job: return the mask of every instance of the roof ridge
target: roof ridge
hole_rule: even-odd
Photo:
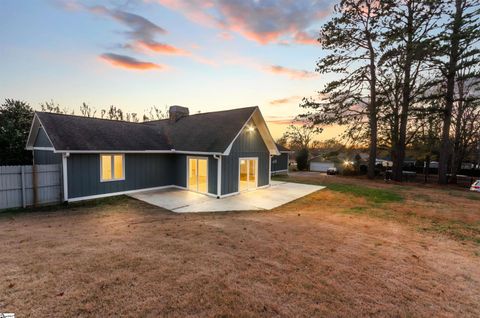
[[[38,113],[51,115],[55,115],[67,117],[73,117],[85,119],[102,120],[102,121],[115,122],[131,124],[142,124],[145,122],[134,122],[123,120],[112,119],[104,118],[93,117],[77,115],[73,114],[67,114],[51,112],[41,111],[35,111],[35,113]]]
[[[231,109],[215,111],[206,112],[202,113],[198,113],[192,114],[181,118],[186,118],[195,116],[206,115],[216,113],[221,113],[235,111],[243,110],[251,108],[254,109],[259,107],[257,106],[247,106],[249,107],[244,107]],[[147,121],[142,122],[141,124],[145,124],[159,122],[163,121],[168,120],[168,118],[164,118],[166,119],[163,119]]]
[[[163,121],[168,120],[168,118],[156,120],[147,121],[139,122],[133,122],[124,120],[120,120],[104,118],[93,117],[77,115],[73,114],[68,114],[51,112],[41,111],[35,111],[35,113],[39,113],[53,115],[63,116],[70,117],[74,117],[86,119],[103,120],[103,121],[116,122],[131,124],[137,124],[141,125],[151,123],[159,122]],[[209,114],[216,113],[229,112],[233,111],[242,110],[250,108],[258,108],[258,106],[250,106],[246,107],[243,107],[231,109],[217,111],[213,111],[202,113],[198,113],[190,115],[187,117],[196,116]]]

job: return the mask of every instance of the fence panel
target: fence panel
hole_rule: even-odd
[[[0,209],[23,207],[34,205],[36,191],[37,205],[48,204],[61,202],[62,192],[62,176],[61,165],[54,164],[52,165],[36,165],[34,170],[33,166],[0,166]]]

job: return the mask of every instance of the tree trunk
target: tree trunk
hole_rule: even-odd
[[[445,108],[443,114],[443,125],[441,141],[440,152],[438,175],[438,182],[445,185],[448,181],[447,175],[448,167],[448,160],[451,154],[450,131],[451,121],[455,90],[455,82],[459,52],[459,42],[460,40],[459,33],[463,17],[462,18],[463,13],[462,0],[455,0],[456,9],[453,23],[452,32],[450,36],[450,47],[448,68],[446,74],[446,80],[447,84],[445,96]]]
[[[370,59],[370,63],[369,67],[370,71],[370,97],[369,114],[370,136],[369,161],[368,159],[368,179],[375,179],[375,170],[377,151],[377,113],[376,90],[377,81],[376,76],[375,54],[373,46],[370,39],[368,40]]]
[[[404,75],[404,79],[402,87],[402,101],[400,119],[400,126],[398,142],[394,150],[396,159],[393,163],[392,172],[393,180],[401,182],[403,179],[403,165],[405,157],[406,137],[408,116],[411,94],[411,71],[414,53],[412,49],[413,41],[413,35],[414,31],[413,26],[414,12],[411,1],[408,5],[407,37],[405,61],[403,67]]]
[[[455,135],[453,151],[452,156],[451,181],[453,183],[457,183],[457,174],[461,166],[461,155],[460,153],[461,149],[462,130],[466,128],[462,126],[462,119],[464,111],[463,104],[463,90],[460,83],[459,88],[459,96],[457,116],[455,126]]]

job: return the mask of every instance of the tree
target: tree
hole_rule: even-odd
[[[80,112],[82,116],[87,117],[95,117],[97,110],[91,107],[87,104],[84,101],[80,107]]]
[[[143,117],[143,121],[149,121],[158,120],[167,119],[169,115],[168,114],[168,110],[166,106],[163,110],[158,107],[154,106],[153,106],[148,110],[148,114],[144,113]]]
[[[323,131],[323,129],[310,122],[303,120],[303,123],[300,124],[294,123],[288,126],[286,131],[282,137],[282,139],[287,141],[291,148],[297,150],[306,149],[307,151],[311,149],[315,146],[318,141],[315,140],[315,137]]]
[[[455,84],[459,71],[470,66],[480,64],[479,49],[474,46],[480,39],[480,24],[479,20],[480,10],[480,2],[477,0],[455,0],[448,3],[453,3],[453,8],[447,6],[447,15],[449,19],[445,25],[440,37],[442,55],[446,58],[445,61],[440,60],[440,70],[445,79],[445,83],[446,87],[444,96],[445,102],[445,106],[443,112],[443,123],[440,154],[439,167],[438,171],[439,177],[438,182],[445,185],[447,181],[448,161],[451,154],[450,131],[452,119],[452,115],[455,99]]]
[[[10,99],[6,99],[4,103],[0,107],[0,165],[24,165],[32,163],[32,156],[31,152],[25,150],[27,140],[33,116],[33,110],[26,102]]]
[[[48,112],[60,114],[74,114],[74,111],[68,111],[70,110],[66,107],[62,107],[57,103],[55,103],[52,99],[50,102],[46,101],[46,102],[40,104],[41,110],[45,112]]]
[[[332,52],[318,61],[316,71],[322,73],[336,73],[345,74],[342,78],[329,82],[321,93],[322,99],[321,103],[310,99],[304,99],[302,106],[313,110],[308,116],[314,116],[317,123],[330,124],[334,123],[348,126],[347,134],[353,138],[368,138],[369,144],[368,178],[374,178],[377,152],[377,65],[380,53],[379,46],[384,30],[381,26],[385,11],[388,11],[391,5],[390,1],[370,0],[342,0],[334,9],[335,16],[321,28],[319,41],[323,48]]]
[[[453,134],[453,147],[451,169],[451,182],[456,184],[457,174],[461,167],[462,162],[469,153],[474,153],[477,143],[478,136],[480,135],[480,72],[473,67],[460,71],[456,83],[457,89],[456,100],[453,106],[452,121],[454,127]]]
[[[303,171],[308,169],[308,165],[309,153],[308,149],[304,148],[303,148],[296,152],[295,160],[296,158],[297,166],[298,170]]]
[[[394,60],[400,71],[401,80],[400,84],[401,96],[398,111],[398,132],[394,132],[396,137],[392,141],[392,157],[393,161],[392,174],[393,180],[402,181],[403,177],[403,165],[406,151],[408,126],[413,105],[418,102],[420,94],[414,94],[415,88],[420,92],[425,90],[418,88],[420,76],[428,65],[435,42],[435,31],[437,27],[437,23],[440,18],[441,4],[440,0],[406,0],[397,2],[389,11],[386,23],[387,30],[382,46],[383,53],[381,61]]]
[[[283,143],[289,144],[290,148],[296,151],[296,156],[297,166],[299,170],[306,170],[308,167],[308,162],[310,150],[316,146],[318,141],[314,138],[324,130],[312,122],[305,118],[297,118],[293,120],[291,125],[287,127],[286,131],[280,139]]]

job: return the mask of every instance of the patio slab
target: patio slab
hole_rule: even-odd
[[[319,186],[294,183],[278,182],[272,181],[271,186],[266,188],[246,192],[220,199],[189,191],[180,189],[168,189],[145,191],[129,195],[139,200],[179,213],[204,212],[237,211],[262,210],[269,210],[277,207],[312,193],[326,187]]]

